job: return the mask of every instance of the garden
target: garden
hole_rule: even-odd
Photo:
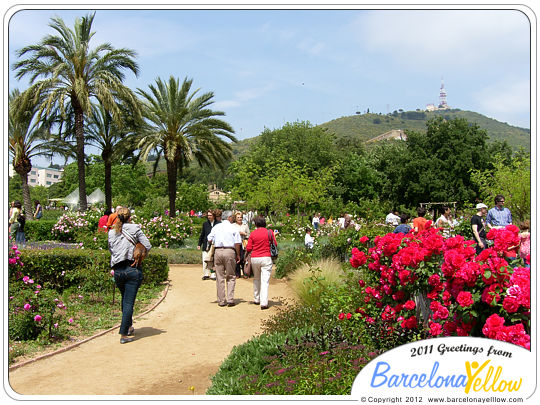
[[[9,201],[21,200],[28,219],[24,228],[26,244],[9,242],[9,363],[15,363],[114,326],[120,318],[119,294],[115,291],[106,234],[96,228],[104,209],[120,205],[132,208],[132,221],[140,225],[154,247],[145,261],[145,278],[137,298],[135,313],[141,313],[159,298],[165,288],[170,264],[202,262],[197,245],[203,218],[190,213],[213,208],[251,210],[265,215],[270,228],[276,231],[280,251],[273,276],[287,281],[298,296],[265,321],[261,333],[234,348],[213,377],[206,394],[347,395],[358,372],[376,355],[408,342],[445,336],[473,336],[504,341],[531,349],[530,257],[511,256],[519,240],[519,229],[514,225],[488,231],[489,246],[477,256],[469,223],[476,202],[491,204],[495,195],[503,193],[517,223],[531,218],[530,155],[526,150],[512,150],[506,141],[490,140],[486,130],[461,118],[451,119],[436,118],[427,122],[425,132],[407,131],[407,140],[367,143],[303,121],[289,122],[276,129],[265,128],[256,138],[238,141],[230,124],[220,118],[225,112],[211,110],[214,93],[192,89],[193,79],[159,78],[145,90],[134,91],[123,84],[125,71],[137,73],[136,52],[103,45],[92,50],[89,46],[95,13],[75,20],[73,31],[58,17],[49,24],[57,33],[22,49],[13,67],[17,79],[29,75],[31,86],[24,91],[12,90],[9,101],[9,153],[14,172],[8,183]],[[393,228],[382,223],[390,210],[415,216],[417,206],[430,202],[454,202],[454,228],[450,234],[432,226],[433,213],[424,231],[394,234]],[[48,187],[30,185],[31,159],[45,156],[65,158],[61,181]],[[79,188],[78,212],[47,206],[41,219],[32,221],[33,201],[59,201]],[[322,212],[327,219],[316,233],[313,249],[304,247],[304,233],[314,212]],[[86,196],[97,189],[104,190],[105,207],[89,205]],[[208,189],[215,184],[227,196],[221,201],[210,201]],[[344,230],[338,226],[338,218],[345,213],[352,215],[354,225]],[[84,145],[92,145],[101,155],[86,155]],[[60,77],[57,89],[49,76]]]

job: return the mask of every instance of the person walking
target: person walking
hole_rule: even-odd
[[[247,224],[247,220],[245,223],[244,221],[242,212],[238,211],[235,215],[235,225],[237,228],[242,240],[242,243],[240,251],[240,262],[236,264],[236,277],[248,278],[248,276],[244,274],[245,248],[250,233],[249,228]]]
[[[42,206],[38,200],[35,200],[34,202],[35,206],[34,219],[37,220],[43,217],[43,210]]]
[[[426,211],[427,210],[423,207],[418,207],[417,210],[417,215],[418,215],[413,221],[413,227],[415,232],[420,232],[424,230],[425,230],[425,226],[427,221],[425,217]]]
[[[13,241],[24,246],[25,240],[24,228],[26,220],[22,206],[20,201],[17,200],[13,202],[10,216],[9,221],[9,233]]]
[[[499,193],[494,199],[495,206],[487,212],[486,223],[490,229],[495,228],[503,228],[508,225],[512,224],[512,216],[510,210],[504,206],[505,201],[505,197]]]
[[[209,252],[208,252],[210,245],[208,242],[208,236],[215,225],[219,223],[215,218],[213,211],[209,210],[207,212],[207,221],[203,223],[198,243],[197,250],[202,250],[202,259],[203,273],[202,280],[206,280],[210,279],[215,280],[217,275],[213,272],[211,272],[211,265],[207,263]]]
[[[235,305],[234,298],[234,293],[236,280],[236,276],[235,272],[236,264],[240,262],[240,257],[241,237],[237,227],[233,224],[235,220],[234,214],[231,210],[227,210],[222,213],[223,221],[213,227],[207,239],[214,244],[214,268],[216,275],[217,300],[220,307],[227,306],[231,307]]]
[[[262,216],[257,216],[254,220],[256,228],[250,235],[246,249],[247,253],[251,252],[251,266],[254,277],[253,285],[254,289],[254,304],[260,305],[261,310],[269,309],[268,299],[269,281],[271,276],[272,264],[273,264],[270,252],[270,240],[277,246],[277,243],[273,231],[266,228],[266,219]]]
[[[477,244],[476,249],[476,255],[480,254],[487,246],[486,233],[486,224],[483,218],[487,212],[487,206],[481,202],[476,205],[477,213],[471,217],[471,226],[474,238]]]
[[[122,318],[119,332],[121,336],[120,341],[121,344],[132,342],[134,333],[133,322],[133,308],[138,290],[142,282],[143,276],[141,267],[133,267],[134,261],[133,253],[135,248],[135,243],[140,243],[149,251],[152,247],[148,239],[143,233],[139,225],[131,223],[131,214],[128,208],[121,207],[116,211],[117,215],[117,220],[114,225],[109,231],[108,236],[108,244],[111,255],[111,260],[110,264],[114,271],[114,278],[116,285],[121,293]]]

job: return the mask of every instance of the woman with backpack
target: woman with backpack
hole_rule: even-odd
[[[9,233],[12,239],[18,244],[25,245],[25,236],[24,231],[25,221],[25,217],[21,202],[19,201],[13,201],[13,207],[11,211],[11,215],[9,221],[10,226]]]

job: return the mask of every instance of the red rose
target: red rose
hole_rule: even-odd
[[[370,239],[366,236],[364,236],[359,239],[360,243],[364,244],[368,242],[369,240]]]
[[[461,307],[467,307],[471,306],[474,302],[473,298],[471,293],[466,291],[461,291],[458,295],[456,300]]]
[[[442,332],[442,326],[439,324],[434,322],[430,322],[429,325],[431,335],[436,336],[440,335]]]
[[[408,310],[412,310],[415,309],[416,305],[415,301],[409,300],[404,304],[404,308]]]

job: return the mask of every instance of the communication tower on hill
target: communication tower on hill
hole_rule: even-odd
[[[439,104],[438,108],[441,109],[447,109],[448,107],[446,98],[447,94],[445,89],[444,88],[444,83],[442,79],[441,80],[441,85],[439,99]]]

